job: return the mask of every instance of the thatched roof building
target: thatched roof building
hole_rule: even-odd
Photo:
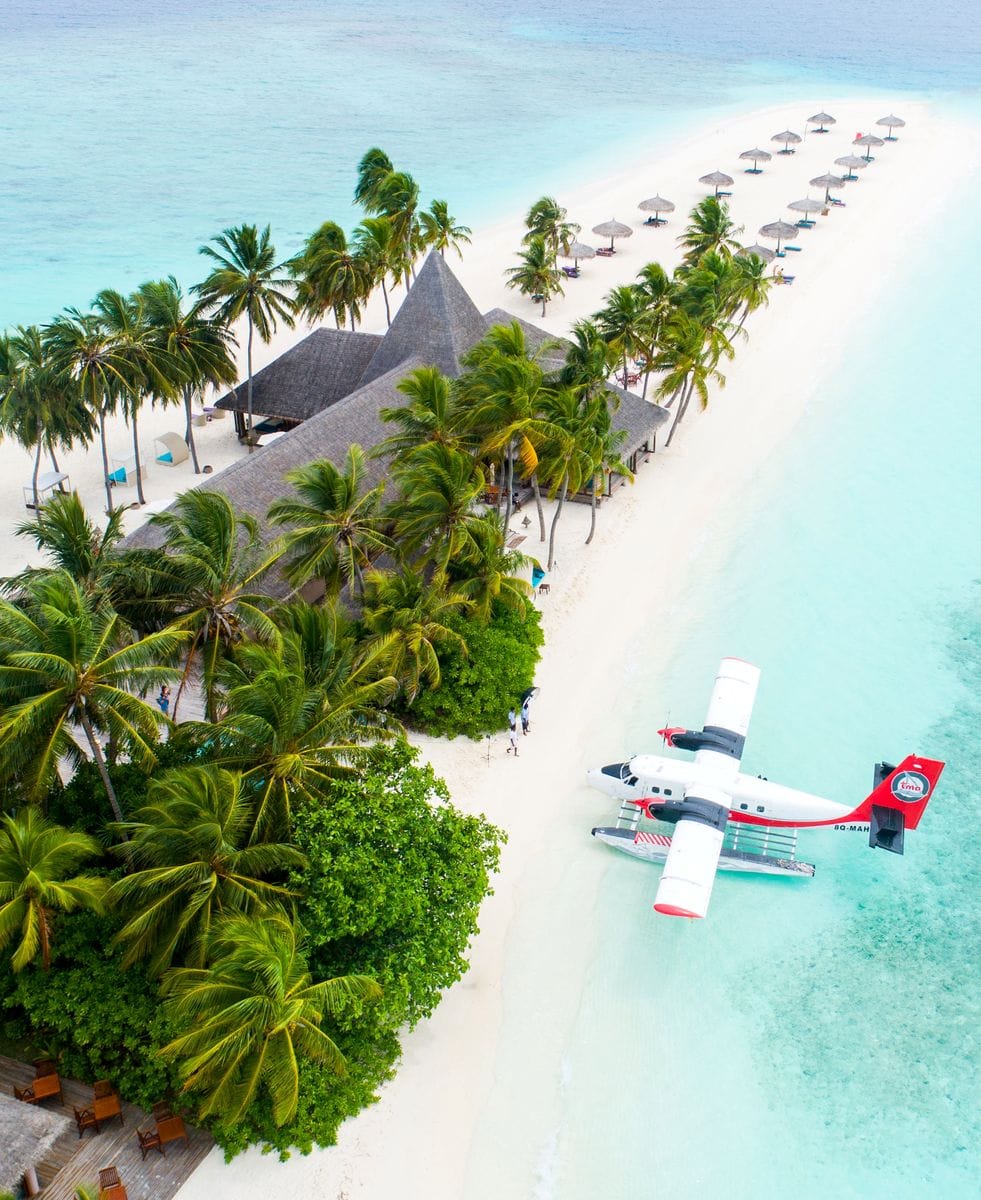
[[[7,1191],[17,1194],[25,1171],[40,1162],[60,1138],[74,1132],[74,1122],[63,1114],[19,1101],[8,1095],[0,1095],[0,1192]]]
[[[562,340],[500,308],[482,315],[442,258],[434,251],[426,260],[385,336],[319,329],[254,376],[254,413],[303,422],[281,437],[216,474],[206,486],[225,494],[238,509],[252,515],[262,524],[269,507],[289,489],[283,478],[289,470],[321,457],[339,463],[353,442],[370,451],[393,431],[379,417],[380,410],[405,403],[396,385],[411,371],[423,365],[436,366],[451,378],[461,375],[461,357],[495,325],[518,321],[531,348]],[[634,465],[639,453],[652,448],[655,431],[669,416],[667,410],[611,385],[620,402],[613,423],[629,433],[622,455]],[[129,547],[154,547],[163,541],[159,530],[146,524],[125,540]],[[388,467],[385,459],[369,459],[365,483],[371,487],[383,477]],[[218,406],[242,412],[247,405],[243,386],[221,399]],[[547,370],[562,366],[564,349],[545,352],[542,362]],[[285,595],[289,588],[275,573],[263,585],[272,594]]]
[[[374,334],[322,328],[315,331],[253,376],[253,411],[262,415],[297,422],[304,421],[348,395],[357,387],[383,338]],[[247,391],[245,382],[216,402],[218,408],[236,412],[247,412]]]

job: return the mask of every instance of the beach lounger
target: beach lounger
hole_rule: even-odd
[[[579,270],[574,267],[563,266],[561,269],[567,278],[579,278]]]
[[[596,249],[597,256],[610,257],[616,253],[615,249],[607,247],[601,247]]]
[[[830,206],[841,207],[845,207],[846,203],[839,199],[834,198],[830,198],[828,202]]]
[[[165,465],[174,466],[185,461],[190,457],[187,445],[184,440],[179,434],[169,432],[157,436],[154,440],[160,451],[156,456],[156,461]]]
[[[815,225],[815,221],[803,217],[796,222],[797,227],[803,229],[807,229],[811,228]]]
[[[716,197],[731,197],[733,192],[729,191],[723,191],[721,190],[716,193]]]
[[[786,245],[784,248],[785,251],[797,252],[801,252],[802,247],[794,245]]]
[[[666,219],[661,219],[655,216],[650,216],[643,223],[644,225],[653,226],[659,226],[667,223]]]

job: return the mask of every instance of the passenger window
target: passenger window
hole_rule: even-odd
[[[651,792],[652,790],[652,794],[660,794],[660,788],[658,787],[652,787]]]
[[[765,810],[764,806],[757,806],[756,811],[759,813],[763,813],[766,811]]]
[[[668,796],[672,795],[672,789],[668,788],[664,788],[664,795]]]
[[[744,803],[740,803],[740,808],[743,810],[748,810],[748,804]]]

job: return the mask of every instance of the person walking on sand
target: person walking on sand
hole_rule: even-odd
[[[516,724],[512,724],[509,729],[509,745],[507,749],[507,753],[513,753],[516,758],[518,755],[518,730]]]
[[[530,697],[525,697],[520,712],[523,735],[528,735],[530,728]]]
[[[162,684],[159,696],[155,699],[157,704],[164,716],[169,715],[170,695],[170,688],[167,684]]]
[[[509,729],[516,729],[517,717],[515,710],[512,705],[508,712],[507,719]]]

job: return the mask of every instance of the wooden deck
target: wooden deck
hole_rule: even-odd
[[[115,1165],[131,1200],[170,1200],[214,1146],[213,1138],[205,1132],[188,1127],[189,1140],[168,1143],[165,1156],[152,1149],[142,1161],[137,1138],[137,1128],[152,1129],[155,1123],[147,1113],[127,1103],[122,1104],[124,1125],[116,1117],[103,1126],[99,1134],[87,1129],[80,1140],[76,1130],[72,1105],[82,1108],[92,1104],[92,1086],[62,1078],[64,1105],[53,1099],[40,1101],[40,1106],[61,1113],[71,1121],[71,1129],[58,1140],[36,1165],[43,1200],[74,1200],[76,1186],[81,1183],[97,1187],[100,1169]],[[35,1072],[32,1066],[0,1055],[0,1090],[13,1099],[13,1086],[23,1087],[32,1081]]]

